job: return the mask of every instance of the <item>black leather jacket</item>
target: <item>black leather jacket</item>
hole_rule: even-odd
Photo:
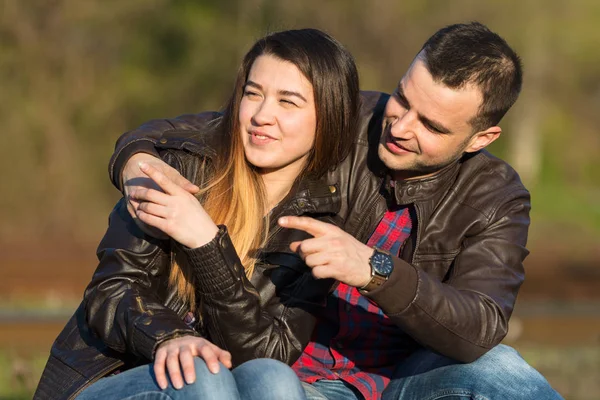
[[[483,151],[466,156],[434,176],[390,187],[376,150],[381,130],[381,116],[388,95],[375,92],[363,92],[361,127],[352,153],[338,168],[316,182],[307,182],[273,215],[310,214],[337,224],[365,243],[386,211],[388,201],[414,205],[413,233],[403,246],[390,279],[384,285],[368,294],[403,331],[407,350],[424,346],[463,362],[473,361],[501,341],[505,336],[518,290],[524,278],[522,262],[528,253],[525,247],[529,222],[529,194],[510,165]],[[99,249],[100,266],[86,293],[86,299],[55,343],[36,394],[38,398],[53,397],[62,391],[72,393],[115,368],[149,362],[156,344],[175,335],[196,333],[180,321],[184,312],[173,293],[168,293],[163,276],[169,251],[159,242],[144,237],[135,227],[121,202],[113,212],[109,229]],[[209,254],[189,255],[189,259],[212,268],[196,268],[213,303],[204,306],[204,329],[210,340],[231,352],[236,364],[254,357],[273,357],[293,364],[309,339],[315,323],[310,311],[323,304],[332,288],[332,282],[314,280],[300,260],[286,246],[302,234],[296,231],[280,231],[265,253],[264,263],[248,283],[225,233],[222,229]],[[198,131],[207,121],[219,117],[215,112],[153,121],[121,137],[109,167],[115,186],[120,187],[120,171],[131,154],[141,152],[169,154],[177,159],[184,173],[194,154],[206,153],[210,146]],[[114,229],[126,232],[126,240],[113,233]],[[106,295],[115,291],[124,295],[114,298]],[[58,383],[50,383],[53,376],[61,377]]]
[[[118,369],[125,369],[152,361],[156,346],[166,340],[185,335],[205,336],[220,347],[231,351],[234,366],[258,357],[275,358],[291,364],[299,357],[314,328],[314,307],[321,307],[333,284],[333,280],[316,280],[300,257],[290,251],[289,244],[293,241],[306,239],[308,235],[302,231],[283,229],[276,224],[277,218],[284,215],[307,215],[337,225],[336,214],[340,207],[341,197],[335,186],[327,184],[325,179],[302,179],[293,186],[291,193],[270,212],[270,240],[262,252],[252,277],[248,280],[225,227],[221,226],[215,239],[199,249],[188,249],[173,242],[157,240],[142,234],[128,213],[124,199],[118,202],[109,219],[109,227],[97,250],[99,265],[85,293],[83,302],[55,342],[35,396],[39,398],[72,398],[94,381]],[[179,148],[182,142],[176,139],[161,145],[160,156],[193,182],[200,184],[203,177],[196,176],[201,160],[212,160],[219,151],[213,133],[204,133],[200,126],[206,120],[197,118],[196,130],[184,132],[203,145],[184,150]],[[183,320],[189,309],[167,285],[173,246],[179,255],[178,262],[189,263],[195,276],[197,294],[202,303],[195,326],[188,326]],[[182,132],[165,132],[167,136],[179,137]]]

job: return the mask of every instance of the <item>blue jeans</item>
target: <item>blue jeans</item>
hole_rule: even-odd
[[[423,349],[416,352],[399,365],[390,383],[382,395],[382,400],[435,400],[439,399],[450,400],[532,400],[562,399],[560,395],[554,391],[542,375],[526,363],[513,348],[503,345],[498,345],[474,362],[466,364],[459,363],[451,359]],[[308,400],[356,400],[364,398],[353,387],[338,380],[322,380],[311,384],[303,383]]]
[[[210,400],[233,400],[237,399],[262,400],[278,400],[282,399],[299,400],[306,399],[301,383],[291,368],[287,365],[279,361],[270,359],[257,359],[249,361],[237,367],[231,371],[221,364],[218,374],[211,374],[202,358],[195,357],[196,382],[192,384],[185,384],[183,388],[178,390],[171,385],[165,390],[160,389],[156,382],[152,364],[140,366],[123,372],[116,375],[103,378],[87,388],[78,396],[76,400],[101,399],[158,400],[177,400],[181,399]]]

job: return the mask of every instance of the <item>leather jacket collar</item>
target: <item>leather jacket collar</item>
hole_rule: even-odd
[[[459,171],[459,167],[461,162],[457,160],[431,176],[409,180],[397,181],[393,181],[389,173],[386,177],[385,184],[386,191],[394,196],[396,204],[400,205],[404,205],[436,199],[447,190],[454,180]]]

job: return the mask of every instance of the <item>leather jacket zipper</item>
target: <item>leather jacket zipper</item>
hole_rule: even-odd
[[[145,309],[144,308],[140,297],[138,296],[136,296],[136,301],[140,310],[144,313],[145,313]]]
[[[419,221],[422,221],[421,210],[417,203],[413,203],[415,208],[417,221],[416,220],[417,226],[416,225],[417,230],[415,244],[411,257],[410,264],[413,264],[416,253],[420,244],[421,236],[421,227]]]
[[[370,211],[363,213],[363,218],[359,220],[358,227],[364,226],[364,222],[371,213],[376,206],[379,200],[380,200],[378,196],[373,196],[371,201],[366,208],[364,209]],[[370,227],[365,227],[359,236],[357,231],[355,235],[351,232],[347,232],[365,244],[369,237],[364,238],[365,231],[368,231],[365,233],[373,232],[377,225],[375,225],[371,230]],[[380,220],[382,216],[378,216],[376,220],[376,224],[379,224]]]

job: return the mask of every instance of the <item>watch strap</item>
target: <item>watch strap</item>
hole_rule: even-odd
[[[377,274],[373,274],[371,279],[368,284],[360,288],[360,290],[365,292],[369,292],[379,287],[384,283],[387,281],[387,277],[382,276]]]
[[[379,274],[375,272],[372,265],[371,266],[371,280],[364,286],[358,289],[364,292],[368,292],[374,290],[382,285],[388,280],[388,276],[384,276]],[[374,246],[373,256],[377,253],[382,253],[391,256],[391,255],[388,251],[382,250]],[[370,262],[371,263],[371,259]]]

